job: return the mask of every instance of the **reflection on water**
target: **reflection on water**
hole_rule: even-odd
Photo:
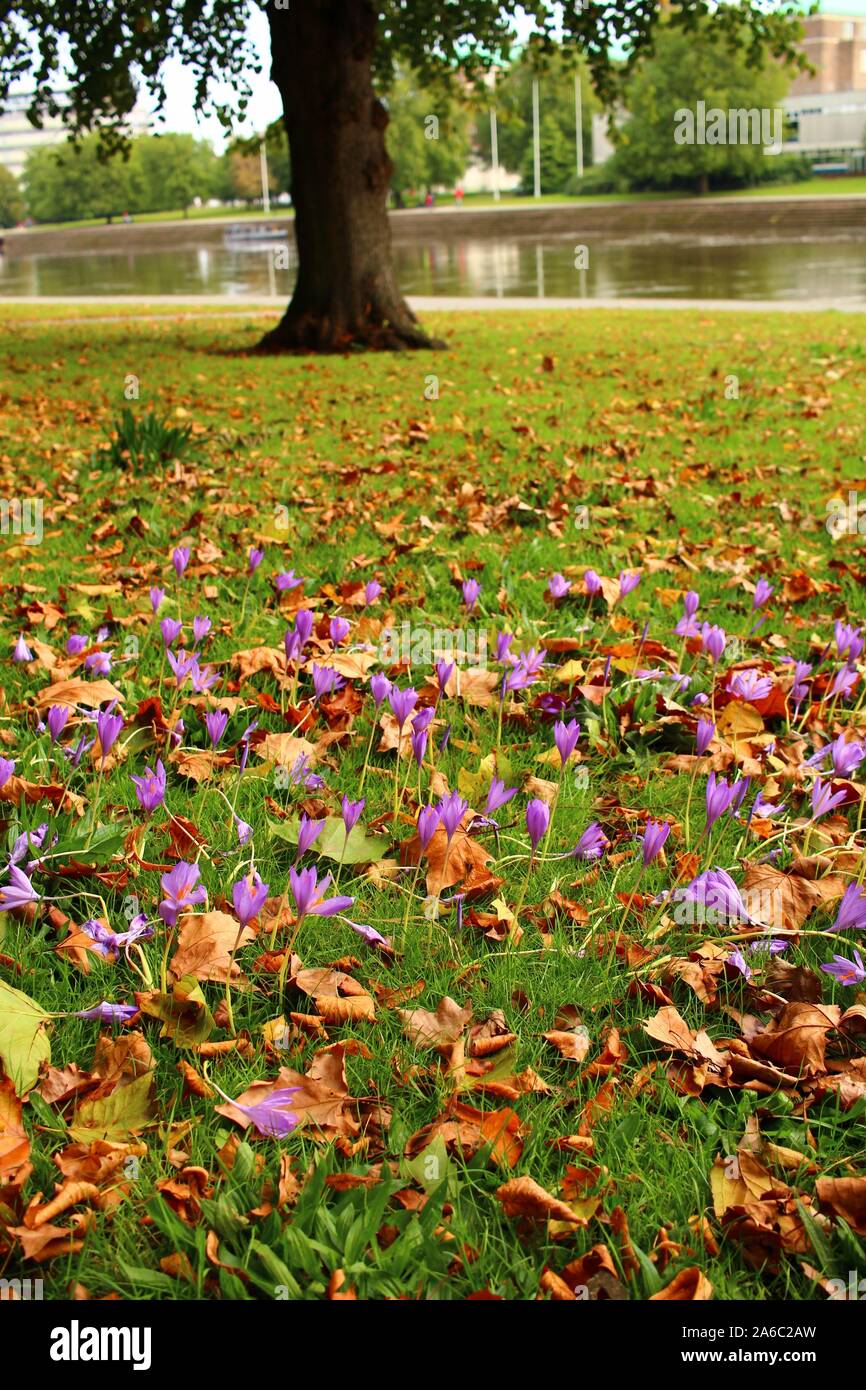
[[[413,295],[577,297],[581,298],[672,297],[767,299],[833,299],[841,304],[866,303],[866,238],[760,239],[745,241],[728,237],[687,238],[657,234],[627,240],[597,233],[588,244],[588,266],[578,269],[574,238],[486,238],[395,242],[394,250],[402,290]],[[293,245],[246,246],[216,243],[160,250],[0,258],[0,295],[270,295],[284,300],[293,285],[296,261]]]

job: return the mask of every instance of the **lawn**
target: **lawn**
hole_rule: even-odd
[[[429,316],[448,347],[435,355],[268,359],[249,355],[261,318],[50,323],[23,305],[8,313],[0,371],[0,464],[3,525],[0,803],[12,865],[0,886],[0,1278],[41,1277],[47,1297],[204,1298],[827,1298],[831,1279],[866,1270],[864,1002],[855,928],[833,934],[840,910],[866,925],[861,743],[866,734],[859,636],[866,571],[860,534],[828,534],[828,502],[866,488],[862,418],[866,356],[860,316],[565,312]],[[105,447],[124,408],[139,433],[151,411],[183,433],[163,461],[116,461]],[[466,656],[439,691],[432,647],[450,641]],[[347,835],[340,799],[365,803]],[[498,807],[488,799],[494,777],[514,794]],[[682,622],[687,592],[699,594],[696,620]],[[325,824],[300,854],[306,819]],[[709,774],[723,810],[707,817]],[[165,791],[143,775],[161,762]]]

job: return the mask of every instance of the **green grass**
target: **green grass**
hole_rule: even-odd
[[[13,333],[1,349],[0,491],[4,497],[44,497],[44,541],[36,548],[6,534],[1,640],[7,654],[20,631],[62,656],[66,636],[106,625],[127,715],[158,692],[168,713],[178,699],[162,669],[147,593],[157,583],[170,593],[161,615],[213,618],[208,658],[219,664],[255,644],[281,646],[289,611],[276,605],[269,577],[293,566],[316,613],[335,613],[332,585],[377,576],[385,593],[370,613],[389,624],[513,632],[515,649],[577,636],[585,617],[582,599],[553,609],[544,594],[549,574],[642,567],[642,584],[623,604],[622,641],[648,634],[670,646],[682,590],[699,588],[703,615],[741,637],[753,624],[747,580],[766,573],[777,587],[771,622],[746,648],[753,658],[804,657],[831,636],[833,618],[862,612],[862,554],[857,536],[832,543],[823,525],[827,498],[863,478],[862,404],[866,358],[859,316],[694,313],[430,315],[447,348],[436,355],[262,359],[244,353],[262,330],[258,320],[49,325],[1,306]],[[235,1127],[205,1099],[184,1095],[177,1061],[202,1062],[141,1022],[156,1063],[157,1121],[140,1135],[148,1149],[118,1206],[93,1212],[82,1250],[26,1266],[0,1229],[0,1275],[39,1273],[51,1298],[81,1282],[93,1296],[158,1297],[320,1297],[336,1269],[364,1296],[462,1298],[483,1289],[508,1298],[534,1299],[542,1276],[605,1241],[625,1274],[610,1214],[624,1207],[633,1243],[648,1256],[663,1226],[681,1251],[660,1275],[646,1261],[627,1287],[644,1298],[682,1269],[698,1264],[720,1298],[820,1298],[797,1257],[783,1255],[777,1272],[751,1266],[712,1215],[709,1175],[715,1156],[734,1154],[751,1115],[769,1140],[804,1153],[820,1173],[863,1172],[862,1105],[843,1111],[832,1098],[804,1113],[782,1095],[710,1088],[690,1099],[669,1084],[662,1052],[642,1029],[659,1005],[627,989],[635,974],[603,943],[624,917],[616,892],[658,892],[670,884],[676,856],[686,850],[687,773],[665,767],[670,754],[692,751],[689,729],[661,717],[652,691],[621,672],[603,712],[574,694],[589,785],[565,777],[548,850],[567,851],[591,819],[602,821],[615,852],[597,871],[560,858],[527,872],[526,857],[502,863],[503,888],[471,905],[488,912],[496,895],[520,915],[520,944],[492,943],[449,911],[431,927],[414,901],[403,938],[405,892],[344,866],[339,888],[357,897],[351,917],[397,939],[395,960],[382,959],[340,919],[306,919],[295,946],[306,968],[354,957],[350,972],[369,989],[423,985],[406,1006],[434,1008],[445,994],[473,1008],[478,1022],[499,1009],[517,1038],[501,1070],[550,1087],[505,1099],[468,1087],[457,1100],[486,1111],[511,1105],[521,1120],[524,1148],[514,1169],[453,1151],[420,1218],[392,1195],[401,1187],[425,1191],[404,1155],[409,1140],[446,1110],[452,1086],[436,1055],[409,1042],[396,1009],[379,1001],[376,1021],[328,1025],[330,1043],[345,1043],[349,1092],[391,1112],[358,1150],[316,1144],[306,1128],[279,1142],[255,1138],[226,1173],[218,1154]],[[143,824],[128,776],[159,754],[169,766],[168,806],[198,827],[210,907],[223,907],[250,854],[239,850],[218,784],[254,828],[255,862],[273,897],[284,892],[292,854],[267,828],[303,800],[254,755],[239,777],[237,743],[246,725],[281,730],[280,693],[267,673],[237,685],[234,669],[220,665],[236,700],[223,743],[235,765],[201,785],[183,779],[142,725],[100,787],[87,759],[69,784],[87,803],[80,826],[54,815],[51,832],[80,835],[79,858],[92,820],[124,835]],[[0,977],[54,1013],[130,998],[141,983],[128,965],[93,962],[89,977],[56,952],[52,925],[2,918]],[[251,1048],[210,1062],[209,1075],[230,1097],[277,1071],[280,1057],[265,1049],[261,1028],[285,1010],[315,1012],[303,994],[280,999],[275,976],[257,963],[268,935],[238,953],[255,989],[233,992],[235,1024]],[[196,451],[163,475],[125,474],[94,464],[134,374],[141,396],[132,406],[196,426]],[[568,1238],[521,1234],[494,1195],[504,1180],[525,1174],[553,1193],[585,1162],[598,1213]],[[52,678],[44,668],[4,665],[0,747],[34,783],[51,781],[53,755],[28,702]],[[159,871],[136,864],[126,848],[103,868],[131,870],[128,884],[56,878],[49,889],[76,923],[105,907],[117,931],[130,892],[152,919],[160,896]],[[497,768],[510,787],[549,777],[552,726],[534,703],[542,689],[566,690],[550,671],[505,721]],[[452,788],[497,748],[496,711],[449,700],[450,742],[436,764]],[[351,730],[323,750],[324,789],[305,796],[313,813],[358,794],[371,718],[368,696]],[[612,1026],[621,1030],[625,1059],[608,1077],[563,1060],[542,1037],[564,1005],[578,1008],[597,1059]],[[34,1168],[24,1196],[51,1195],[70,1114],[31,1099],[24,1109]],[[714,936],[712,927],[681,927],[625,913],[627,936],[680,957]],[[53,1022],[52,1064],[90,1068],[99,1025],[67,1017]],[[390,839],[394,755],[373,752],[363,823]],[[637,823],[624,809],[676,821],[666,857],[639,877],[632,835]],[[731,1016],[679,983],[668,985],[686,1022],[719,1042],[738,1033]],[[156,1189],[185,1166],[205,1169],[208,1192],[186,1223]],[[290,1154],[302,1189],[296,1210],[261,1211],[265,1183],[276,1184],[279,1152]],[[762,843],[728,822],[712,856],[740,881],[742,856],[760,857]],[[522,792],[501,812],[501,857],[526,855]],[[325,1179],[386,1163],[395,1177],[345,1192]],[[720,983],[720,1001],[760,1013],[758,996],[734,977]],[[6,813],[9,839],[49,817],[40,802]],[[803,935],[791,955],[813,969],[830,956],[826,939]],[[588,925],[542,907],[553,888],[587,908]],[[481,580],[480,614],[467,620],[454,573]],[[575,654],[585,660],[612,640],[598,613]],[[168,862],[166,837],[152,827],[137,849],[147,864]],[[205,747],[205,733],[184,689],[185,746]],[[302,1073],[322,1043],[306,1039],[281,1059]],[[191,571],[177,585],[169,557],[180,542],[193,546]],[[142,944],[151,980],[159,981],[165,934]],[[844,1271],[853,1257],[837,1225],[827,1238],[831,1259]],[[585,1158],[555,1142],[580,1131],[582,1118],[595,1150]],[[720,1248],[711,1256],[688,1224],[706,1215]],[[584,1108],[608,1081],[612,1108],[587,1120]],[[704,820],[700,778],[691,813],[691,849]],[[246,552],[265,545],[266,559],[247,587]],[[159,1265],[177,1251],[188,1258],[188,1281]],[[394,838],[410,836],[414,778]],[[800,1193],[814,1192],[814,1171],[783,1175]],[[216,1230],[223,1270],[207,1258],[207,1233]],[[826,1001],[854,998],[824,975]],[[707,662],[695,660],[695,689],[707,689]],[[401,686],[424,679],[418,666],[398,673]],[[801,600],[797,575],[820,586]],[[203,984],[211,1010],[225,990]],[[587,530],[574,525],[578,506],[589,507]],[[833,903],[808,924],[830,926]]]

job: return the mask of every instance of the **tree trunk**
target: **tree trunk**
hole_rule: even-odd
[[[697,192],[699,196],[704,196],[708,195],[710,188],[709,177],[706,172],[701,172],[698,178]]]
[[[293,297],[282,320],[260,343],[263,351],[345,351],[351,348],[398,349],[442,346],[428,339],[399,292],[393,270],[387,200],[393,167],[384,145],[388,113],[373,93],[372,64],[376,41],[377,12],[370,0],[287,0],[283,8],[278,1],[267,6],[271,37],[273,79],[281,93],[291,158],[292,197],[299,266]]]

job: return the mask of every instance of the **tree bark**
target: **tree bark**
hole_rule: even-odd
[[[376,42],[377,12],[370,0],[288,0],[285,9],[272,1],[267,7],[271,35],[272,77],[281,94],[291,157],[292,196],[299,267],[293,297],[279,325],[262,339],[261,350],[339,352],[352,348],[397,349],[440,347],[425,334],[398,290],[393,267],[387,201],[393,167],[384,142],[388,113],[373,91],[372,65]]]

